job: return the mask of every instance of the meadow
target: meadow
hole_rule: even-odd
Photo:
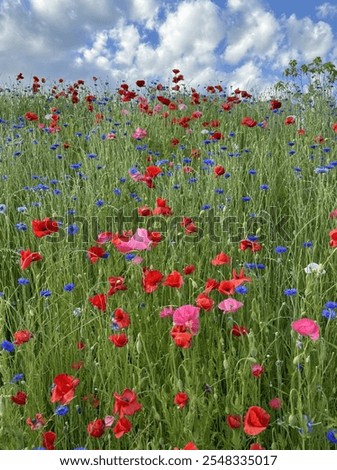
[[[337,239],[336,156],[337,119],[335,98],[321,90],[301,97],[285,93],[262,99],[245,90],[226,90],[218,83],[200,91],[184,86],[181,71],[174,70],[166,87],[158,83],[122,83],[117,90],[94,77],[91,83],[57,81],[50,86],[37,76],[27,87],[21,74],[0,92],[0,222],[1,244],[0,299],[0,449],[231,449],[334,449],[337,443],[336,386]]]

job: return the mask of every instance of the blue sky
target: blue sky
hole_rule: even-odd
[[[282,72],[292,58],[306,63],[318,56],[337,63],[337,4],[333,2],[307,0],[303,1],[277,0],[180,0],[167,1],[145,0],[0,0],[0,59],[1,63],[0,84],[12,83],[18,73],[22,72],[29,83],[33,75],[46,77],[48,81],[56,80],[61,77],[66,80],[89,79],[94,75],[114,85],[124,80],[131,83],[138,79],[157,79],[167,84],[172,75],[172,68],[180,69],[185,78],[186,84],[194,86],[221,83],[227,86],[246,88],[250,90],[264,88],[282,78]]]

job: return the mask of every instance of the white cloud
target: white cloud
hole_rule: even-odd
[[[318,56],[325,57],[333,45],[333,33],[330,25],[322,21],[315,23],[309,18],[307,17],[298,20],[295,14],[292,14],[288,19],[286,23],[286,27],[288,39],[290,46],[298,51],[299,56],[302,57],[306,61],[311,60]]]
[[[318,18],[321,19],[330,19],[336,16],[337,14],[337,5],[334,5],[328,2],[326,2],[316,7],[316,13]]]

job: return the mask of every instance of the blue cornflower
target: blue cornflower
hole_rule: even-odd
[[[17,208],[17,210],[19,213],[23,213],[27,211],[28,210],[26,206],[21,206]]]
[[[24,374],[22,373],[18,373],[20,374],[15,374],[10,381],[11,384],[14,384],[25,379]]]
[[[46,297],[46,298],[51,296],[52,294],[50,290],[46,289],[40,291],[40,296],[42,297]]]
[[[283,295],[290,296],[295,296],[297,293],[297,289],[293,288],[288,288],[290,289],[285,289],[283,293],[285,294]]]
[[[240,199],[244,202],[249,202],[251,199],[251,197],[249,196],[244,196]]]
[[[79,228],[76,224],[72,224],[68,226],[66,230],[67,230],[68,235],[76,235],[78,233],[79,229]]]
[[[193,159],[186,157],[182,159],[182,163],[185,164],[189,164],[193,161],[191,160]]]
[[[97,157],[97,155],[92,153],[88,153],[90,154],[87,154],[87,158],[92,159],[98,158]]]
[[[76,169],[74,170],[81,168],[82,164],[83,163],[73,163],[75,164],[71,164],[70,167],[72,169]]]
[[[59,195],[63,192],[62,191],[58,189],[54,189],[53,192],[54,195]]]
[[[217,194],[224,194],[224,190],[220,188],[217,188],[213,191]]]
[[[215,162],[213,159],[204,159],[203,162],[204,164],[210,166],[214,166]]]
[[[202,210],[208,210],[212,207],[210,206],[212,205],[206,204],[202,206],[201,209]]]
[[[323,309],[321,313],[322,316],[329,320],[335,319],[336,318],[336,314],[335,310],[331,309]]]
[[[309,248],[313,246],[313,243],[310,241],[302,243],[302,246],[305,248]]]
[[[21,285],[28,285],[30,283],[29,279],[25,278],[18,278],[18,284]]]
[[[8,207],[4,204],[0,204],[0,214],[4,214],[6,212],[7,208]]]
[[[96,204],[97,207],[101,207],[105,204],[103,200],[99,199],[100,200],[97,200],[95,204]]]
[[[337,302],[331,301],[329,301],[325,303],[325,307],[328,309],[337,309]]]
[[[5,340],[1,343],[0,344],[0,348],[3,349],[3,350],[11,353],[15,351],[15,347],[14,344],[7,340]]]
[[[243,294],[243,295],[247,294],[248,290],[249,289],[245,286],[241,285],[242,286],[238,286],[235,288],[235,292],[239,294]]]
[[[224,174],[224,178],[227,179],[231,177],[231,173],[228,172]]]
[[[262,184],[261,186],[260,184],[260,189],[263,190],[268,190],[269,188],[270,187],[266,184]]]
[[[327,431],[326,436],[327,440],[331,443],[333,444],[337,444],[337,429],[335,429]]]
[[[130,261],[134,259],[136,255],[133,253],[129,253],[125,255],[125,259],[128,261]]]
[[[253,169],[251,169],[247,172],[251,175],[256,175],[257,173],[257,171]]]
[[[283,246],[277,246],[274,251],[278,254],[282,254],[287,252],[287,248]]]
[[[114,187],[113,192],[116,196],[120,196],[121,194],[121,190],[117,188],[115,188]]]
[[[260,238],[256,235],[249,235],[247,236],[247,240],[248,240],[252,242],[254,242],[258,240]]]
[[[192,184],[198,181],[198,179],[194,177],[192,179],[191,177],[188,181],[189,184]]]
[[[55,414],[59,416],[63,416],[67,414],[69,412],[69,408],[68,407],[64,405],[59,405],[61,406],[57,406],[55,410]]]
[[[75,284],[73,283],[69,283],[65,285],[63,289],[64,289],[64,291],[70,292],[75,288]]]
[[[20,222],[16,224],[15,223],[15,228],[20,231],[26,231],[27,229],[27,225],[24,223]]]

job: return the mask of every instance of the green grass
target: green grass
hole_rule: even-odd
[[[169,117],[142,114],[135,103],[120,103],[118,96],[106,93],[105,105],[94,104],[95,112],[88,113],[84,99],[75,106],[67,99],[32,94],[19,90],[0,95],[1,138],[0,169],[0,202],[8,207],[0,216],[1,250],[0,291],[0,340],[13,341],[13,333],[27,328],[33,335],[29,342],[16,347],[14,353],[0,351],[0,449],[31,449],[42,445],[42,433],[50,430],[56,432],[56,449],[72,449],[79,446],[91,449],[171,449],[192,441],[201,449],[247,449],[254,441],[269,449],[332,449],[325,432],[337,428],[336,403],[336,320],[322,317],[321,312],[326,301],[337,301],[335,248],[329,246],[329,231],[336,227],[329,214],[336,206],[336,168],[319,175],[314,169],[336,159],[336,139],[332,127],[336,111],[321,97],[311,109],[284,100],[281,114],[270,111],[268,101],[250,101],[234,106],[231,113],[220,112],[224,98],[209,98],[198,106],[189,104],[189,96],[182,96],[188,107],[186,111],[170,111]],[[208,295],[216,302],[211,312],[200,311],[200,331],[189,349],[177,348],[170,335],[172,319],[158,316],[163,307],[194,304],[207,279],[230,280],[233,268],[238,271],[247,263],[263,263],[266,269],[244,270],[252,279],[246,295],[234,294],[245,306],[234,314],[223,314],[216,306],[226,297],[215,290]],[[91,265],[85,253],[102,231],[134,230],[138,227],[161,231],[164,240],[150,251],[139,254],[145,259],[140,266],[130,262],[109,243],[103,245],[110,256]],[[89,436],[86,429],[90,421],[113,414],[114,395],[133,388],[143,409],[130,418],[133,430],[117,440],[109,428],[99,440]],[[142,289],[142,266],[159,270],[165,275],[193,264],[197,270],[184,278],[182,289],[161,286],[150,295]],[[255,438],[238,429],[230,429],[225,420],[230,413],[244,416],[250,406],[260,406],[270,414],[269,427]],[[50,395],[54,377],[64,372],[81,380],[66,416],[57,416]],[[119,306],[131,315],[127,346],[118,349],[107,339],[111,333],[111,313]],[[137,163],[140,171],[162,158],[172,162],[161,167],[172,176],[158,176],[152,189],[128,177],[128,170]],[[123,276],[128,289],[109,297],[106,313],[93,308],[87,298],[108,290],[108,276]],[[60,111],[60,132],[50,135],[22,117],[28,111],[37,113],[42,123],[54,106]],[[291,322],[304,316],[317,321],[322,334],[317,342],[300,337],[291,328]],[[32,232],[31,221],[50,217],[63,223],[58,234],[38,239]],[[153,209],[157,198],[164,198],[173,211],[173,216],[138,217],[137,208],[147,205]],[[205,145],[202,122],[219,119],[223,140]],[[19,249],[41,252],[43,259],[22,272],[19,265]],[[239,251],[239,242],[254,234],[263,247],[260,252]],[[170,120],[190,114],[197,109],[203,112],[202,118],[189,121],[190,133]],[[205,172],[203,160],[209,158],[224,166],[231,177],[214,177],[212,166]],[[247,115],[260,122],[269,114],[268,129],[243,127],[240,120]],[[25,420],[41,412],[47,422],[43,428],[32,432]],[[187,236],[180,224],[183,216],[193,218],[200,232]],[[211,261],[221,250],[233,258],[231,266],[212,266]],[[307,274],[303,269],[312,261],[323,264],[325,275]],[[188,394],[189,403],[179,410],[172,400],[180,390]],[[190,174],[181,170],[192,149],[200,149],[201,158],[192,158]],[[19,389],[27,393],[27,403],[22,407],[10,401]],[[232,337],[231,328],[236,324],[249,328],[249,336]],[[138,126],[147,130],[148,136],[139,143],[130,136]],[[251,376],[251,364],[262,363],[266,371],[258,378]],[[267,403],[275,396],[283,400],[280,410],[272,410]],[[75,222],[79,228],[77,235],[68,235],[65,228]],[[310,148],[318,134],[325,136],[325,144]],[[296,115],[296,124],[284,126],[285,116]],[[297,288],[297,295],[289,298],[283,294],[287,288]],[[24,372],[24,380],[13,385],[12,376]],[[102,140],[101,135],[116,131],[115,140]],[[287,246],[286,254],[275,254],[275,246]],[[27,223],[27,231],[16,230],[15,223]],[[39,296],[42,289],[52,290],[49,299]],[[18,285],[19,277],[29,278],[29,286]],[[96,111],[105,114],[101,123],[95,123]],[[66,283],[75,283],[73,292],[63,291]],[[74,371],[73,362],[83,361],[83,368]],[[169,145],[175,136],[184,147]],[[31,190],[42,182],[49,190]],[[100,400],[96,408],[84,396]],[[82,351],[75,347],[80,340],[87,346]],[[70,169],[75,162],[83,164],[79,170]],[[305,136],[296,134],[299,127],[305,127]],[[138,203],[129,193],[135,193],[142,199]],[[309,249],[302,246],[308,240],[314,244]],[[136,145],[147,145],[146,150],[136,150]],[[49,147],[57,142],[61,145],[53,151]],[[24,206],[28,209],[21,214],[16,208]],[[305,416],[314,424],[308,429]],[[103,207],[97,207],[96,200],[104,201]],[[251,201],[243,202],[243,196],[251,196]],[[88,153],[96,154],[98,158],[87,158]],[[212,209],[202,210],[207,203]],[[112,191],[120,188],[119,196]]]

